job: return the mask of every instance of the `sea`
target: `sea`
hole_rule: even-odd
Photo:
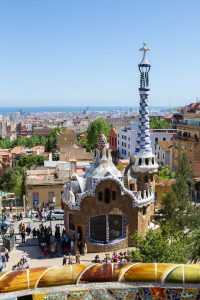
[[[7,114],[12,114],[16,112],[25,113],[53,113],[57,112],[70,113],[74,113],[93,112],[103,112],[101,113],[108,112],[134,112],[138,111],[138,107],[134,106],[87,106],[89,107],[81,106],[0,106],[0,114],[4,115]],[[150,111],[152,112],[167,111],[171,110],[171,108],[166,106],[150,106]]]

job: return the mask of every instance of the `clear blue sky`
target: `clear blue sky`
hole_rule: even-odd
[[[200,0],[194,0],[69,0],[1,0],[0,5],[0,105],[73,105],[138,105],[138,94],[139,76],[137,65],[141,59],[141,54],[138,50],[142,45],[143,40],[147,42],[151,50],[148,56],[152,66],[150,76],[151,94],[150,101],[152,105],[181,105],[200,97]]]

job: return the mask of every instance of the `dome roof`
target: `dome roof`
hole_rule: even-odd
[[[104,134],[100,134],[99,138],[98,136],[97,145],[98,149],[101,150],[105,148],[107,144],[107,140],[105,135]]]

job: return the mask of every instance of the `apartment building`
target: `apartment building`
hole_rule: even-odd
[[[134,153],[136,144],[138,124],[136,123],[132,123],[130,127],[126,128],[121,128],[117,130],[117,138],[118,150],[121,158],[126,158],[130,157],[131,154]],[[157,150],[157,143],[161,141],[172,141],[173,137],[176,133],[176,129],[151,129],[150,132],[151,145],[152,149],[154,155],[157,155],[156,148]]]

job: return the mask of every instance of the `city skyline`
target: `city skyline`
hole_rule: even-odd
[[[139,49],[145,40],[152,51],[147,54],[152,65],[150,87],[151,87],[150,102],[151,107],[160,105],[170,107],[179,106],[194,101],[199,98],[198,77],[199,61],[195,56],[200,48],[200,44],[197,39],[199,26],[198,13],[200,6],[199,2],[195,0],[188,2],[179,0],[162,3],[145,1],[108,1],[94,2],[87,0],[83,2],[55,1],[40,1],[1,2],[0,7],[0,37],[1,41],[0,54],[0,100],[2,106],[133,106],[137,106],[139,97],[138,90],[137,66],[140,56]]]

